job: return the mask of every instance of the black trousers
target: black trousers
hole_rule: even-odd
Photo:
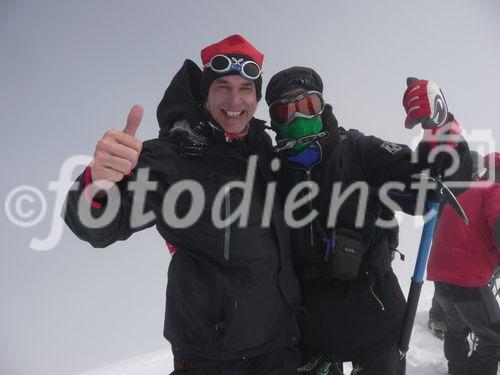
[[[471,358],[481,357],[484,361],[497,362],[500,358],[500,307],[488,286],[471,288],[458,286],[442,282],[435,282],[435,293],[438,301],[445,313],[445,318],[447,326],[444,343],[444,352],[449,364],[450,371],[458,373],[464,368],[469,366],[470,359],[468,358],[469,346],[467,339],[470,330],[478,337],[478,344],[476,349],[477,355]]]
[[[445,321],[445,314],[442,307],[441,306],[438,301],[437,298],[436,294],[434,294],[432,300],[431,307],[429,311],[429,319],[432,319],[436,321]]]
[[[301,355],[299,349],[290,348],[280,349],[253,357],[228,360],[222,360],[204,359],[198,358],[177,348],[173,348],[175,370],[169,375],[297,375],[297,369],[300,365],[301,361]]]

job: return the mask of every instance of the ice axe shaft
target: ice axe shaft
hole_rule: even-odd
[[[417,258],[408,296],[404,319],[399,341],[399,348],[401,356],[404,357],[409,348],[409,344],[414,323],[418,304],[423,283],[423,278],[434,231],[436,226],[440,202],[438,201],[430,201],[427,205],[427,213],[432,216],[424,225],[422,233]]]

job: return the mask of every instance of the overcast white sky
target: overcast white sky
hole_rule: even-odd
[[[122,128],[129,108],[136,103],[144,105],[145,115],[137,136],[144,140],[157,136],[156,107],[167,85],[186,57],[198,62],[200,49],[233,33],[241,33],[264,53],[264,85],[277,70],[294,65],[313,66],[324,79],[326,100],[332,104],[341,125],[393,141],[409,143],[419,132],[403,129],[404,113],[401,102],[407,75],[433,79],[443,87],[450,108],[468,133],[481,128],[492,131],[488,140],[470,139],[473,148],[479,149],[499,136],[498,110],[500,101],[500,2],[495,0],[395,1],[213,1],[23,0],[0,0],[0,110],[2,141],[0,164],[3,174],[0,195],[5,201],[10,191],[21,185],[31,185],[43,193],[47,202],[47,213],[38,225],[21,228],[1,214],[0,279],[0,373],[8,375],[68,375],[166,347],[162,334],[166,272],[170,258],[158,233],[149,229],[105,250],[94,250],[67,230],[54,250],[39,253],[29,248],[31,238],[45,239],[50,231],[56,193],[49,191],[49,182],[57,180],[63,161],[76,154],[91,155],[98,140],[108,128]],[[420,237],[411,220],[403,220],[401,248],[411,255]],[[407,284],[412,268],[412,257],[398,270]],[[257,113],[265,119],[267,110],[263,101]],[[26,201],[23,207],[38,208]]]

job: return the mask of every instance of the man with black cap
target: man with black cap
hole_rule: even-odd
[[[270,224],[263,225],[265,185],[274,176],[269,164],[273,155],[271,141],[265,130],[264,122],[253,118],[261,93],[263,55],[240,35],[233,35],[201,50],[203,71],[192,60],[186,60],[167,89],[157,111],[161,136],[143,143],[134,136],[143,115],[141,106],[131,108],[124,131],[109,130],[97,144],[92,162],[78,179],[68,194],[64,219],[75,234],[95,247],[105,247],[119,240],[125,240],[134,232],[154,225],[166,241],[173,256],[169,265],[164,335],[171,343],[175,362],[175,374],[271,374],[282,375],[295,373],[301,355],[292,347],[300,340],[295,314],[299,301],[299,288],[289,253],[289,234],[281,216],[278,202],[266,212]],[[106,210],[115,208],[117,213],[103,227],[89,226],[79,211],[85,203],[93,219],[105,216]],[[234,211],[248,200],[248,209],[245,226],[235,221]],[[182,223],[195,211],[199,217],[187,226]],[[146,190],[142,201],[134,195],[139,188]],[[186,134],[191,135],[189,144],[182,141]],[[143,212],[153,217],[145,221]],[[136,204],[145,203],[138,212]],[[144,172],[150,178],[144,181]]]
[[[439,305],[443,310],[447,329],[444,336],[444,353],[448,363],[448,371],[450,375],[496,375],[500,358],[500,307],[488,284],[500,262],[500,241],[498,237],[500,224],[500,153],[491,153],[484,158],[486,172],[483,177],[457,198],[469,217],[469,226],[458,220],[450,205],[444,205],[434,238],[427,268],[427,279],[435,282],[435,297]],[[469,355],[468,335],[472,331],[478,340],[475,350]]]
[[[391,181],[400,182],[409,189],[413,175],[434,166],[426,161],[433,146],[432,142],[424,142],[438,135],[460,156],[461,164],[447,180],[470,180],[470,162],[468,148],[462,137],[452,139],[451,134],[459,134],[460,128],[448,111],[442,92],[436,84],[430,81],[411,79],[402,101],[407,112],[406,127],[411,128],[420,122],[425,129],[425,138],[415,154],[406,146],[367,136],[356,130],[346,130],[339,126],[330,105],[324,103],[322,79],[313,69],[302,67],[294,67],[283,70],[272,77],[267,88],[265,99],[268,104],[272,128],[277,134],[277,147],[282,163],[278,188],[285,195],[292,191],[300,197],[298,207],[291,213],[295,226],[291,231],[292,254],[301,284],[303,315],[299,321],[302,333],[301,346],[305,359],[299,371],[307,374],[342,375],[343,362],[353,362],[355,373],[361,375],[393,375],[405,373],[404,359],[400,361],[397,344],[405,307],[405,300],[391,265],[389,238],[392,229],[375,225],[386,208],[379,196],[382,185]],[[396,202],[406,211],[412,212],[415,200],[412,193],[406,203],[406,190]],[[448,169],[453,159],[445,153],[442,166]],[[360,185],[367,187],[366,202],[360,189],[345,190]],[[333,193],[339,185],[344,199]],[[358,224],[358,211],[361,204],[362,220]],[[305,183],[298,192],[299,183]]]

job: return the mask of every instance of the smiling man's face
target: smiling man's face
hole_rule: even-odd
[[[254,82],[244,78],[239,75],[229,75],[216,79],[211,85],[208,93],[207,104],[207,108],[215,121],[222,126],[225,131],[231,133],[239,133],[245,130],[256,110],[257,104],[255,85]]]

